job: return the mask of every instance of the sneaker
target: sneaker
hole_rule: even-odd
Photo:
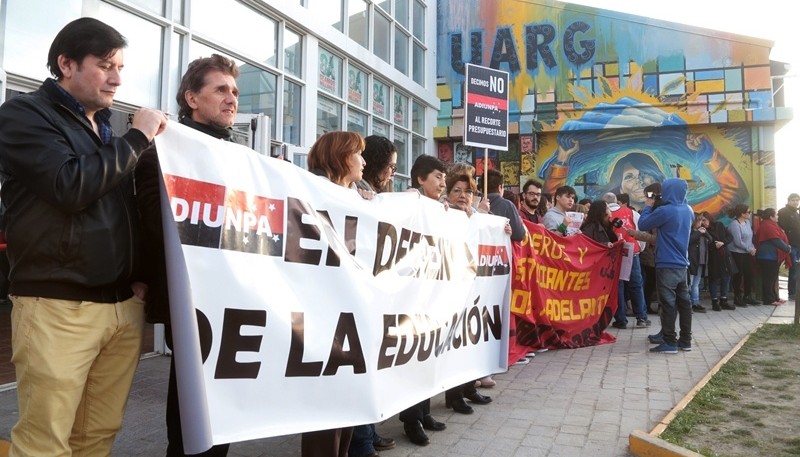
[[[662,343],[657,346],[650,349],[650,352],[657,353],[675,354],[678,353],[678,347],[674,345],[670,345],[666,343]]]
[[[663,336],[660,334],[654,334],[652,335],[648,335],[648,339],[651,345],[652,344],[662,344],[664,343]]]
[[[536,352],[529,352],[527,353],[526,353],[525,357],[532,358],[534,358],[536,356]]]
[[[706,313],[707,311],[705,307],[699,304],[694,304],[696,305],[692,305],[692,308],[693,312],[702,313]]]
[[[648,319],[637,319],[636,323],[636,327],[642,328],[643,327],[648,327],[651,325],[651,321]]]
[[[547,352],[549,349],[550,348],[542,347],[540,348],[539,348],[534,352],[539,353]]]
[[[622,322],[618,321],[616,321],[612,323],[612,325],[613,327],[619,329],[626,329],[627,327],[627,323]]]
[[[513,364],[513,366],[524,365],[526,365],[530,363],[530,361],[528,358],[524,357],[523,357]]]
[[[677,344],[678,349],[682,351],[686,351],[687,352],[692,351],[692,348],[691,343],[688,344],[678,341]]]

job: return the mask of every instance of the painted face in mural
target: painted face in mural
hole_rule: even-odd
[[[644,202],[645,199],[644,188],[657,181],[651,176],[642,172],[631,164],[628,163],[623,166],[622,173],[622,181],[620,184],[621,193],[625,193],[629,195],[631,202]]]

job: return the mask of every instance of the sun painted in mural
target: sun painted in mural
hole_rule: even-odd
[[[733,203],[749,201],[751,194],[741,176],[751,167],[749,130],[697,124],[697,120],[687,108],[692,102],[691,94],[667,104],[663,95],[652,95],[642,90],[642,74],[633,74],[625,87],[618,88],[602,83],[603,90],[592,93],[582,88],[572,87],[573,95],[583,107],[579,117],[571,118],[567,112],[551,128],[559,133],[542,138],[536,162],[542,164],[536,175],[545,182],[545,192],[552,192],[561,185],[572,185],[581,194],[593,199],[601,197],[605,192],[628,193],[634,206],[641,207],[644,202],[644,187],[651,183],[663,181],[667,177],[685,178],[691,185],[687,200],[696,212],[705,211],[718,214]]]

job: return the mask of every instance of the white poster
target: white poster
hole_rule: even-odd
[[[215,444],[376,422],[455,385],[507,369],[511,252],[502,217],[480,214],[470,216],[412,192],[382,194],[370,201],[284,161],[262,156],[244,147],[220,141],[171,121],[166,132],[156,138],[164,179],[163,210],[169,274],[172,323],[186,452],[198,453]]]

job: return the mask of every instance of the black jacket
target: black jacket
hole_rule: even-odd
[[[142,222],[143,232],[143,280],[149,286],[145,302],[145,314],[147,322],[168,324],[170,320],[169,307],[168,284],[162,224],[160,189],[159,184],[162,179],[156,148],[154,144],[143,152],[135,171],[137,196],[137,204]],[[189,117],[184,117],[179,122],[216,138],[232,141],[232,129],[218,129],[194,122]]]
[[[787,236],[790,245],[796,247],[800,246],[800,214],[797,209],[789,205],[788,205],[778,211],[778,224],[783,229]]]
[[[68,108],[70,101],[60,91],[50,78],[37,91],[12,98],[0,107],[0,175],[2,200],[6,208],[6,232],[10,265],[10,294],[102,302],[116,302],[132,297],[130,283],[137,279],[139,229],[134,197],[133,170],[139,155],[147,147],[148,141],[142,132],[132,129],[122,137],[112,137],[108,144],[104,144],[87,119]]]

